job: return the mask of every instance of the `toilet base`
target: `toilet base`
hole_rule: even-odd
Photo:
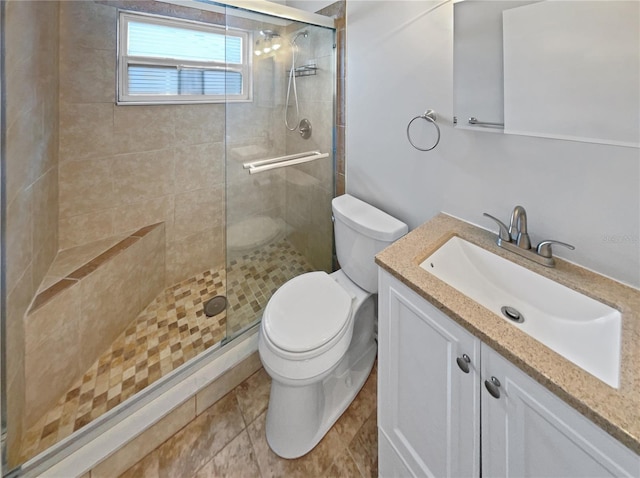
[[[355,347],[362,353],[354,354],[355,350],[349,350],[331,373],[322,381],[304,386],[293,386],[282,384],[273,379],[271,387],[271,395],[266,420],[266,435],[269,446],[279,456],[289,459],[301,457],[313,449],[320,441],[351,403],[369,376],[374,363],[377,351],[377,343],[371,339],[365,348]]]

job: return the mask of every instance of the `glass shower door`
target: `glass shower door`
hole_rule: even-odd
[[[334,101],[335,73],[334,30],[254,13],[248,15],[241,10],[227,8],[227,25],[230,30],[239,29],[248,33],[250,71],[246,80],[251,82],[250,98],[244,101],[228,101],[226,107],[226,235],[227,341],[259,321],[270,296],[286,281],[302,273],[317,270],[332,271],[333,234],[330,205],[334,192]]]

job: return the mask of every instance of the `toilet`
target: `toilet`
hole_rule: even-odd
[[[352,196],[345,194],[332,200],[336,252],[341,269],[330,274],[320,271],[303,274],[290,280],[279,288],[270,299],[263,314],[259,338],[259,353],[263,366],[272,379],[271,391],[266,420],[266,436],[270,447],[279,456],[290,459],[300,457],[314,448],[353,400],[370,374],[377,352],[375,337],[376,315],[377,269],[374,260],[374,255],[407,233],[408,226],[378,209]]]

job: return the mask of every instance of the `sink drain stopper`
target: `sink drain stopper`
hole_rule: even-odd
[[[204,312],[206,316],[211,317],[219,314],[226,309],[227,301],[226,297],[222,296],[216,296],[204,303]]]
[[[524,316],[516,309],[512,307],[508,306],[503,306],[501,309],[502,314],[507,318],[512,321],[519,323],[525,322],[524,321]]]

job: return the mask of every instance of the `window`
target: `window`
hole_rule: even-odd
[[[251,101],[251,59],[249,31],[230,30],[220,26],[155,16],[121,12],[120,16],[119,33],[118,104],[189,103],[205,103],[231,101]]]

